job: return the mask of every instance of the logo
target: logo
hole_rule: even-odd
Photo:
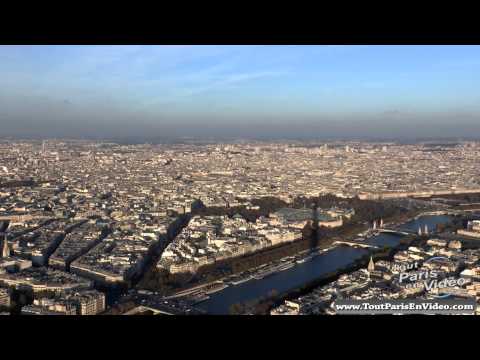
[[[424,289],[434,297],[440,299],[449,297],[453,294],[447,290],[450,288],[460,287],[465,284],[466,280],[462,278],[456,279],[452,277],[439,278],[442,273],[448,274],[452,272],[456,269],[456,265],[453,261],[446,257],[438,256],[440,257],[433,257],[423,262],[422,268],[420,268],[418,262],[410,264],[405,264],[394,266],[399,272],[399,284],[405,284],[405,289],[413,289],[418,288],[419,290]]]

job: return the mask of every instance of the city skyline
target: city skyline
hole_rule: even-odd
[[[478,76],[480,68],[480,46],[236,46],[127,46],[0,46],[0,122],[3,136],[28,137],[114,138],[119,137],[212,137],[279,138],[378,137],[382,138],[449,137],[468,137],[480,129]]]
[[[45,141],[13,140],[0,142],[0,314],[25,315],[252,314],[258,315],[305,314],[333,315],[351,311],[360,314],[372,312],[345,308],[342,301],[383,301],[392,304],[427,306],[449,296],[445,301],[466,306],[460,313],[479,314],[480,269],[479,170],[480,142],[385,143],[356,141],[325,143],[260,142],[143,144],[122,144],[100,141],[73,141],[61,139]],[[415,278],[417,271],[433,278]],[[423,307],[419,313],[440,313]]]

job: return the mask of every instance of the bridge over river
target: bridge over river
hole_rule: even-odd
[[[374,236],[376,236],[383,233],[388,234],[405,236],[412,235],[416,235],[419,233],[409,229],[382,228],[380,228],[375,230]],[[355,247],[375,249],[379,249],[380,247],[376,245],[370,243],[366,241],[345,240],[334,241],[333,245],[346,245]]]
[[[379,248],[378,246],[369,244],[364,242],[356,241],[336,241],[332,244],[335,245],[346,245],[354,247],[369,248],[377,249]]]
[[[380,233],[388,233],[402,235],[406,236],[409,235],[416,235],[417,233],[417,232],[407,229],[396,229],[382,228],[377,230]]]

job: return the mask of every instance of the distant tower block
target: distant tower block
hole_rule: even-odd
[[[419,226],[418,229],[418,234],[420,237],[423,233],[422,232],[421,226]]]
[[[384,225],[383,218],[380,220],[380,228],[383,228]]]
[[[425,224],[424,229],[424,234],[427,235],[429,234],[429,231],[428,226],[429,225]]]
[[[373,230],[376,230],[377,226],[376,220],[374,220],[373,223]]]

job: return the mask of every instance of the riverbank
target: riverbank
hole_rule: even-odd
[[[396,246],[389,247],[385,247],[379,250],[373,250],[361,258],[356,260],[350,265],[340,269],[332,274],[326,274],[322,277],[298,287],[282,293],[258,303],[256,307],[253,311],[256,314],[268,314],[271,309],[281,304],[286,300],[291,300],[305,295],[317,288],[337,280],[341,275],[350,273],[367,267],[371,256],[376,261],[383,260],[392,261],[394,256],[397,252],[405,250],[411,246],[422,247],[431,236],[425,235],[421,236],[417,235],[409,235],[407,236],[402,236]],[[456,228],[456,224],[459,219],[457,216],[448,216],[449,222],[442,224],[445,229],[451,230]],[[438,219],[442,216],[428,215],[424,213],[416,216],[407,223],[414,224],[412,227],[417,226],[414,221],[431,216]]]
[[[238,281],[231,285],[235,286],[251,280],[258,280],[261,276],[254,277],[262,266],[268,266],[279,262],[288,257],[295,257],[300,260],[313,252],[333,249],[334,242],[344,240],[351,240],[357,237],[359,233],[364,232],[372,225],[368,222],[351,222],[338,229],[327,229],[323,228],[316,234],[312,231],[304,231],[304,238],[253,253],[220,261],[200,268],[196,274],[170,274],[157,269],[152,269],[139,286],[139,288],[171,297],[179,294],[200,293],[199,289],[209,286],[218,281],[228,282],[231,277],[239,277]],[[407,213],[391,216],[384,219],[385,223],[410,221],[421,212],[418,210],[412,210]],[[281,268],[277,271],[273,268],[268,274],[286,270]],[[202,301],[206,300],[207,296],[198,296]]]
[[[394,253],[382,252],[394,249],[395,253],[404,246],[410,246],[411,242],[406,242],[405,236],[397,234],[388,234],[384,233],[365,240],[366,243],[372,243],[380,248],[368,250],[347,246],[338,246],[322,254],[303,264],[299,264],[289,269],[260,280],[253,279],[235,286],[231,286],[214,294],[207,300],[200,303],[198,307],[210,314],[229,314],[237,304],[251,308],[263,303],[281,298],[295,291],[299,291],[319,284],[323,281],[332,281],[343,273],[353,271],[360,266],[366,266],[366,261],[372,253],[377,259],[381,256],[390,256]],[[409,222],[400,226],[413,232],[426,225],[433,230],[438,224],[445,224],[450,222],[452,218],[447,216],[426,216]],[[273,290],[275,296],[271,296]],[[264,307],[262,311],[267,311]]]
[[[323,277],[316,279],[301,286],[269,298],[258,303],[254,309],[250,311],[257,315],[268,315],[271,309],[278,306],[288,300],[292,300],[305,295],[317,288],[324,286],[337,280],[340,276],[354,272],[367,267],[371,256],[374,261],[385,260],[391,261],[397,252],[407,249],[412,244],[416,237],[412,237],[412,239],[406,242],[403,242],[404,238],[399,242],[399,246],[392,248],[386,248],[378,250],[374,250],[358,259],[351,264],[345,267],[333,272],[325,274]]]

